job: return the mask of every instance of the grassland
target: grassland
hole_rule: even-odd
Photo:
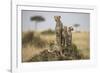
[[[48,49],[47,46],[47,45],[53,41],[54,43],[56,38],[55,36],[55,32],[54,34],[53,32],[49,34],[50,33],[41,32],[43,33],[37,32],[39,33],[35,33],[31,31],[32,32],[22,32],[22,61],[25,62],[32,58],[33,56],[37,55],[46,49]],[[85,57],[85,59],[89,59],[90,54],[89,51],[90,50],[89,43],[89,32],[73,32],[73,38],[72,36],[73,42],[77,47],[80,53],[82,53]]]

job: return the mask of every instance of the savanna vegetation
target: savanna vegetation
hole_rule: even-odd
[[[47,30],[39,32],[30,31],[24,32],[22,32],[22,61],[25,62],[30,62],[45,61],[51,61],[66,60],[73,60],[80,59],[78,60],[85,59],[89,59],[90,54],[89,39],[89,32],[73,32],[73,38],[72,36],[73,42],[73,44],[70,50],[66,50],[68,49],[67,47],[63,47],[63,48],[64,49],[60,50],[56,48],[56,49],[55,51],[55,47],[57,47],[55,42],[56,36],[54,31],[50,29]],[[67,52],[70,51],[70,53]],[[62,53],[59,52],[61,51]]]

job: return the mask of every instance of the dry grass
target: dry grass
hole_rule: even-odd
[[[90,57],[90,38],[89,34],[91,33],[87,32],[77,32],[75,33],[74,31],[73,36],[73,43],[76,44],[78,49],[79,49],[80,53],[82,53],[86,59],[89,59]]]
[[[86,59],[89,59],[89,54],[90,56],[89,49],[90,51],[89,42],[89,32],[73,32],[73,43],[76,45],[80,52],[81,53],[85,56]],[[35,41],[33,44],[32,42],[30,46],[30,42],[29,44],[28,42],[26,46],[22,48],[22,61],[25,62],[23,61],[28,61],[30,59],[34,56],[38,54],[48,48],[44,47],[44,48],[33,46],[41,40],[39,40],[34,38],[34,37],[35,34],[33,35],[33,39],[32,38],[28,40],[30,40],[33,41],[31,40],[35,39]],[[45,41],[46,42],[46,46],[49,42],[54,41],[55,41],[56,37],[55,38],[55,34],[46,34],[36,33],[37,34],[37,38],[39,34],[39,39],[42,39],[44,41],[41,41],[41,45],[42,43],[43,42]],[[23,37],[25,37],[25,33],[21,33],[23,34]],[[39,46],[39,44],[36,45]]]
[[[22,60],[23,62],[27,61],[33,57],[33,56],[37,55],[45,49],[37,48],[33,46],[28,45],[28,46],[22,49]]]
[[[83,49],[90,48],[89,45],[89,40],[90,42],[89,36],[89,32],[73,32],[73,37],[72,37],[74,45],[75,43],[79,49]],[[50,41],[55,41],[56,37],[55,35],[41,35],[40,37],[45,40],[49,42]],[[45,37],[45,38],[44,39],[44,37]]]
[[[43,39],[48,42],[53,41],[55,41],[56,37],[55,35],[41,35],[41,37],[40,35],[41,39]]]
[[[89,36],[89,32],[73,32],[73,43],[75,43],[79,49],[83,49],[90,48],[89,45],[89,39],[90,41]]]

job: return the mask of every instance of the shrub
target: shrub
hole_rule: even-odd
[[[76,59],[84,59],[83,55],[79,50],[75,44],[72,45],[73,53],[74,54]]]
[[[34,38],[34,32],[30,31],[25,33],[23,31],[22,36],[22,44],[26,44],[32,42],[33,36]]]
[[[75,44],[71,44],[73,45],[69,47],[65,46],[63,50],[63,52],[66,56],[65,59],[67,60],[80,59],[82,58],[81,54],[80,54],[78,49],[76,45]]]
[[[35,36],[32,40],[31,46],[32,45],[34,45],[34,47],[41,48],[45,47],[46,43],[46,41],[42,40],[39,36]]]
[[[41,34],[55,34],[55,31],[54,31],[50,29],[47,30],[43,31],[42,30]]]
[[[27,32],[25,34],[25,31],[22,35],[22,47],[29,45],[32,46],[33,44],[33,46],[38,48],[42,48],[46,45],[46,41],[42,40],[39,35],[34,35],[35,33],[31,31]]]

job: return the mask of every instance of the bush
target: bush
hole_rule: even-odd
[[[32,42],[33,36],[34,38],[34,32],[30,31],[25,33],[23,31],[22,36],[22,44],[26,44]]]
[[[42,30],[41,34],[55,34],[55,31],[54,31],[50,29],[47,30],[43,31]]]
[[[39,35],[35,36],[37,35],[33,35],[36,33],[30,31],[30,32],[23,33],[22,36],[22,46],[27,46],[28,45],[32,46],[33,44],[33,46],[38,48],[42,48],[46,45],[46,41],[42,40]]]
[[[82,58],[81,54],[80,54],[78,49],[76,45],[75,44],[71,44],[73,45],[69,47],[65,46],[63,50],[63,52],[66,56],[65,59],[71,60],[78,59],[82,59]]]
[[[46,41],[45,41],[40,38],[40,36],[35,36],[32,41],[31,45],[34,45],[34,47],[41,48],[45,47],[46,45]]]
[[[76,56],[76,59],[84,59],[82,52],[81,54],[80,52],[76,45],[74,43],[72,46],[74,55]]]

